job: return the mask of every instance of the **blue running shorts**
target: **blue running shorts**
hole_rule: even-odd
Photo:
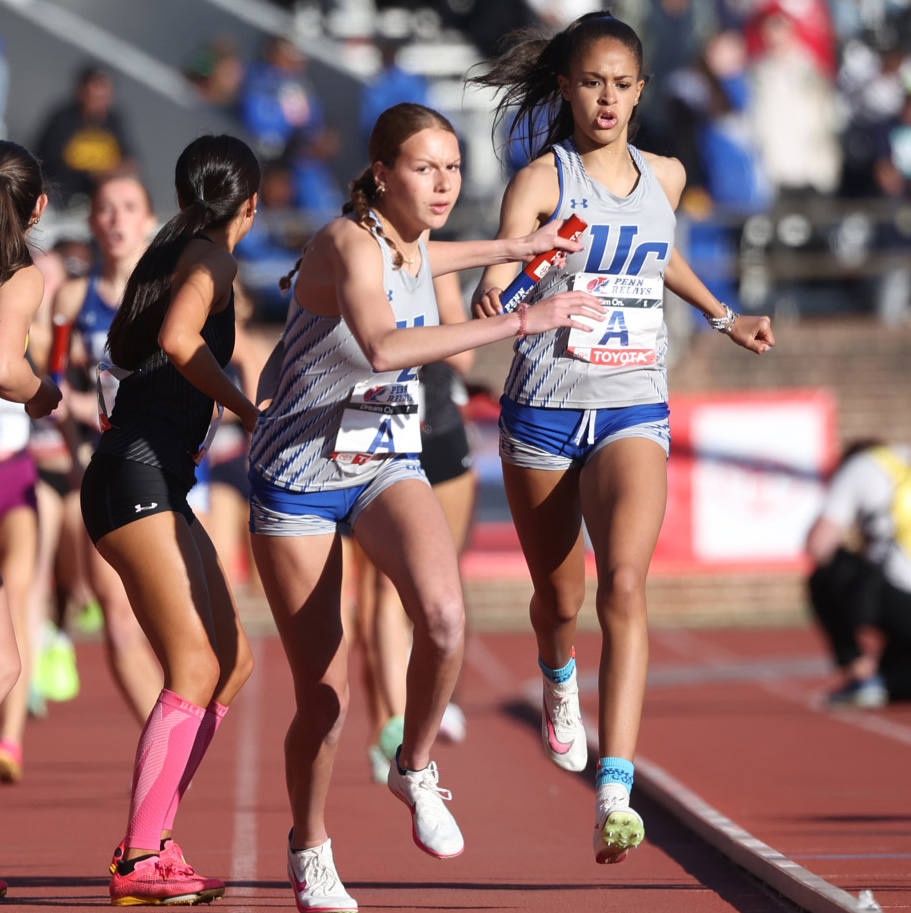
[[[344,488],[311,492],[297,492],[275,485],[253,470],[249,472],[251,508],[249,525],[251,533],[273,536],[321,535],[350,532],[363,510],[388,488],[402,480],[417,479],[429,485],[417,455],[402,455],[386,461],[381,471],[367,483]]]
[[[639,437],[654,440],[669,454],[671,440],[668,405],[664,403],[590,410],[545,408],[523,405],[503,396],[501,400],[499,451],[502,461],[525,468],[559,470],[585,465],[602,447],[622,438]]]

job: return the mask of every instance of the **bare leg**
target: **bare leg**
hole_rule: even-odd
[[[37,513],[30,507],[19,507],[8,512],[0,521],[0,568],[12,623],[22,662],[22,672],[0,706],[0,735],[21,744],[28,712],[28,693],[31,667],[30,658],[30,644],[28,628],[29,603],[37,561],[38,539]]]
[[[443,713],[452,693],[460,668],[464,646],[464,610],[457,562],[451,535],[439,503],[426,483],[416,480],[406,480],[393,485],[379,496],[359,517],[355,532],[366,553],[379,570],[388,575],[400,595],[407,614],[414,627],[414,643],[408,667],[405,733],[400,760],[403,767],[419,770],[427,766]]]
[[[96,545],[100,553],[118,572],[137,618],[164,671],[164,688],[203,708],[215,698],[226,705],[252,670],[252,657],[246,640],[239,631],[227,583],[210,541],[197,522],[191,525],[179,514],[165,513],[143,518],[106,534]],[[133,848],[126,851],[126,859],[158,851],[158,847]],[[217,647],[219,635],[226,643]]]
[[[340,616],[340,593],[342,578],[342,549],[339,535],[284,537],[253,534],[252,545],[257,566],[290,666],[295,686],[296,712],[285,739],[286,777],[294,824],[293,846],[296,850],[318,846],[328,839],[325,823],[325,808],[334,760],[348,707],[347,652]]]
[[[84,549],[89,580],[104,613],[104,634],[107,659],[115,682],[137,721],[142,725],[146,720],[160,693],[163,680],[161,668],[135,615],[119,575],[95,549],[83,529]]]
[[[632,760],[636,749],[647,675],[648,643],[646,596],[646,576],[663,520],[667,494],[666,457],[662,446],[641,437],[618,440],[602,449],[583,470],[580,485],[587,527],[594,547],[598,570],[597,610],[603,637],[602,655],[599,673],[600,714],[599,719],[600,757],[618,757]]]
[[[530,614],[540,657],[552,669],[562,668],[570,661],[576,630],[576,619],[585,597],[585,553],[581,525],[582,518],[578,492],[579,478],[578,470],[555,471],[526,469],[504,462],[503,467],[504,481],[511,512],[534,586]]]

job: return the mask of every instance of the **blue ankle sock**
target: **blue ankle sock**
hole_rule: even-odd
[[[565,666],[559,669],[552,669],[543,662],[539,657],[538,661],[543,674],[551,681],[557,684],[561,684],[570,679],[575,671],[576,663],[574,651],[573,655]]]
[[[606,757],[599,760],[596,776],[596,788],[609,783],[618,783],[624,785],[630,793],[633,787],[634,773],[634,764],[630,761],[623,758],[611,757]]]

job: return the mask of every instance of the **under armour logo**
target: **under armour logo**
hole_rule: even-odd
[[[158,506],[157,502],[153,502],[147,506],[143,506],[139,504],[135,504],[135,512],[138,513],[145,511],[152,510]]]
[[[390,289],[387,292],[387,297],[389,302],[393,302],[393,291],[394,290]]]
[[[570,203],[572,209],[575,210],[578,206],[584,209],[588,207],[588,200],[584,199],[577,201],[571,198]]]

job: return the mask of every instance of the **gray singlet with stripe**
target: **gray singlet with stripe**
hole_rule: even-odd
[[[619,197],[588,176],[571,138],[553,147],[560,181],[560,201],[552,219],[566,219],[575,213],[589,225],[581,239],[585,249],[567,256],[564,270],[553,269],[535,286],[527,300],[530,304],[567,289],[576,272],[634,275],[649,278],[663,277],[673,250],[676,219],[669,201],[649,164],[635,147],[628,147],[641,177],[629,197]],[[524,404],[538,407],[579,409],[612,408],[663,402],[667,400],[666,352],[667,332],[663,320],[657,338],[657,360],[654,365],[621,368],[597,366],[573,357],[566,351],[567,327],[516,341],[513,361],[505,386],[505,396]]]
[[[256,426],[251,443],[251,467],[274,485],[293,491],[326,491],[367,483],[381,470],[384,460],[378,459],[359,465],[341,463],[330,458],[344,408],[355,383],[370,380],[383,385],[417,378],[418,369],[375,373],[343,318],[318,316],[292,304],[284,332],[284,353],[279,385],[271,405]],[[417,276],[393,266],[393,253],[384,240],[377,239],[384,261],[384,288],[399,327],[432,326],[440,323],[426,245],[420,242],[421,265]]]

